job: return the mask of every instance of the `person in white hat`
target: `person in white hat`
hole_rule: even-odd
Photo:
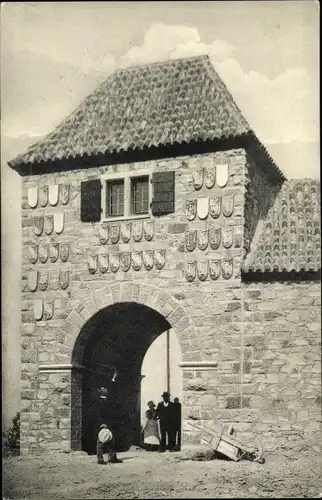
[[[108,428],[106,424],[101,424],[97,439],[97,463],[104,465],[108,463],[122,463],[123,461],[117,458],[115,450],[115,441],[112,432]],[[104,461],[103,454],[108,453],[108,458],[107,462]]]

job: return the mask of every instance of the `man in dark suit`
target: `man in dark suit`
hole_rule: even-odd
[[[181,450],[181,403],[179,402],[179,398],[175,397],[177,398],[174,398],[173,408],[174,420],[173,419],[174,425],[174,438],[176,452]]]
[[[162,394],[163,401],[158,404],[156,411],[156,417],[159,421],[160,425],[161,440],[160,447],[160,452],[165,452],[166,448],[166,438],[168,435],[168,447],[169,451],[174,451],[175,440],[173,403],[170,400],[170,395],[167,391]]]

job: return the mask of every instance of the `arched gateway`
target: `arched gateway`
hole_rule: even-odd
[[[71,396],[71,448],[93,453],[95,449],[95,435],[101,416],[99,390],[101,386],[110,388],[113,372],[117,370],[117,381],[113,386],[113,394],[110,411],[113,420],[118,422],[118,445],[120,449],[127,449],[133,444],[139,444],[140,430],[140,400],[141,366],[144,356],[152,342],[162,333],[170,329],[170,335],[177,335],[181,348],[183,360],[193,358],[195,362],[200,360],[200,349],[191,348],[199,342],[193,325],[185,309],[175,297],[157,287],[136,283],[112,284],[96,291],[84,301],[79,303],[70,314],[64,326],[65,344],[73,347],[71,359],[72,371]]]

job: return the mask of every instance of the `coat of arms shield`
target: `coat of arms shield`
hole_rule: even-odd
[[[64,213],[62,212],[60,213],[55,213],[54,216],[54,229],[57,234],[58,234],[62,233],[64,226]]]
[[[41,244],[39,247],[39,261],[42,263],[46,263],[48,258],[48,245],[46,244]]]
[[[231,193],[224,195],[222,201],[222,208],[223,214],[225,217],[229,217],[233,214],[234,206],[234,193]]]
[[[45,291],[47,289],[48,283],[48,271],[39,271],[38,282],[39,287],[41,291]]]
[[[69,202],[70,186],[67,184],[60,184],[59,187],[59,192],[60,190],[59,196],[60,200],[63,205],[65,205]]]
[[[28,188],[28,203],[29,207],[34,208],[37,206],[38,200],[38,188],[36,187],[32,187],[34,188]]]
[[[30,271],[28,274],[28,287],[29,291],[33,292],[37,290],[38,282],[38,271]]]
[[[209,229],[209,240],[210,246],[213,250],[217,250],[219,248],[221,240],[221,228],[216,228],[215,226],[211,226]]]
[[[111,224],[110,229],[110,239],[113,244],[114,244],[118,243],[120,236],[120,224],[118,223],[114,223],[116,224]]]
[[[227,185],[229,173],[228,170],[228,163],[223,164],[223,163],[216,165],[216,181],[218,186],[223,187]]]
[[[87,261],[88,269],[91,274],[95,274],[97,270],[98,266],[98,255],[90,255],[87,257]]]
[[[208,260],[204,261],[199,261],[197,265],[198,271],[198,277],[200,281],[204,281],[207,279],[208,275]]]
[[[128,243],[130,241],[131,235],[131,222],[123,222],[121,225],[121,238],[124,243]]]
[[[208,229],[204,230],[200,230],[198,234],[198,247],[200,250],[204,250],[207,248],[208,244]]]
[[[98,264],[99,270],[101,273],[105,273],[108,269],[109,261],[109,255],[107,254],[99,254],[98,257]]]
[[[111,253],[109,259],[110,266],[110,270],[114,273],[115,273],[118,271],[120,263],[119,254],[120,253],[113,252],[115,253]]]
[[[185,233],[185,242],[186,248],[188,251],[192,251],[196,248],[197,240],[197,230],[190,230]]]
[[[211,259],[209,262],[209,273],[212,280],[216,280],[219,278],[220,274],[220,260],[218,259]]]
[[[228,279],[232,277],[233,271],[233,258],[229,259],[223,259],[221,264],[222,266],[222,275],[224,279]]]
[[[97,271],[98,267],[98,255],[89,255],[88,258],[88,269],[91,274],[93,274]]]
[[[59,285],[62,290],[64,290],[68,287],[69,283],[69,270],[64,270],[59,272]]]
[[[197,212],[199,219],[203,219],[202,220],[207,218],[209,211],[209,198],[207,197],[201,197],[203,198],[198,198],[197,203]]]
[[[35,264],[37,262],[38,258],[38,244],[34,242],[32,242],[29,244],[28,253],[29,261],[33,264]]]
[[[59,190],[58,185],[50,185],[48,189],[48,196],[49,202],[51,206],[56,206],[58,202],[59,194]]]
[[[107,225],[107,227],[103,227],[100,223],[99,225],[99,238],[100,244],[104,245],[105,244],[107,243],[109,235],[109,229]]]
[[[54,219],[53,215],[47,215],[44,220],[44,232],[48,235],[50,235],[52,233],[54,225]]]
[[[122,252],[120,256],[120,266],[122,271],[126,272],[130,269],[131,265],[131,252]]]
[[[43,315],[45,320],[49,320],[52,319],[54,312],[54,301],[52,300],[44,300],[43,305]]]
[[[223,227],[222,230],[222,243],[223,247],[227,249],[231,247],[233,243],[233,227]]]
[[[153,268],[154,262],[154,251],[152,250],[147,250],[143,252],[143,263],[146,270],[150,270]]]
[[[166,251],[165,249],[159,249],[154,251],[154,261],[155,267],[159,270],[160,270],[164,267],[165,263]]]
[[[192,172],[192,177],[194,189],[197,190],[201,189],[201,188],[203,184],[203,174],[204,176],[203,168],[200,168]]]
[[[34,231],[35,235],[39,236],[42,234],[44,226],[44,217],[42,216],[38,216],[40,217],[34,217],[33,222],[34,220]]]
[[[132,253],[132,268],[136,271],[140,270],[142,266],[142,251],[135,251],[133,252]]]
[[[215,182],[215,169],[212,165],[211,167],[205,167],[204,174],[204,180],[205,186],[209,189],[210,189],[214,186]]]
[[[36,299],[34,303],[34,309],[33,307],[34,313],[34,317],[36,321],[40,321],[42,319],[43,313],[43,303],[42,299]]]
[[[210,199],[209,206],[210,204],[210,213],[211,217],[216,219],[217,218],[220,216],[221,212],[221,197],[216,196],[211,198]]]
[[[68,260],[69,252],[69,243],[60,243],[59,246],[59,253],[60,259],[62,262],[66,262]]]
[[[48,201],[48,186],[41,186],[43,187],[39,187],[39,202],[41,206],[41,207],[45,207],[47,205]]]
[[[196,269],[197,265],[196,261],[190,261],[186,263],[186,271],[185,273],[186,279],[189,283],[190,282],[194,281],[196,277]]]
[[[142,225],[142,221],[134,221],[132,227],[132,234],[133,240],[136,242],[138,242],[142,239],[143,231]]]
[[[241,248],[242,244],[243,235],[243,231],[241,226],[236,226],[234,230],[234,246],[237,248]]]
[[[193,200],[186,200],[185,205],[185,213],[187,220],[191,221],[195,219],[197,210],[197,200],[195,199]]]
[[[146,241],[150,241],[153,239],[154,235],[154,221],[144,221],[143,225],[144,227],[144,236],[146,240]]]

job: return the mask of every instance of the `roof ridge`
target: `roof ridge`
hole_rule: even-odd
[[[121,67],[114,70],[109,76],[111,76],[114,74],[127,71],[144,68],[151,67],[166,65],[172,63],[174,63],[180,61],[188,61],[200,59],[201,60],[206,60],[208,59],[210,61],[209,55],[206,53],[200,55],[194,56],[190,56],[182,58],[183,57],[165,59],[164,61],[158,61],[151,63],[146,63],[138,64],[121,68]]]

